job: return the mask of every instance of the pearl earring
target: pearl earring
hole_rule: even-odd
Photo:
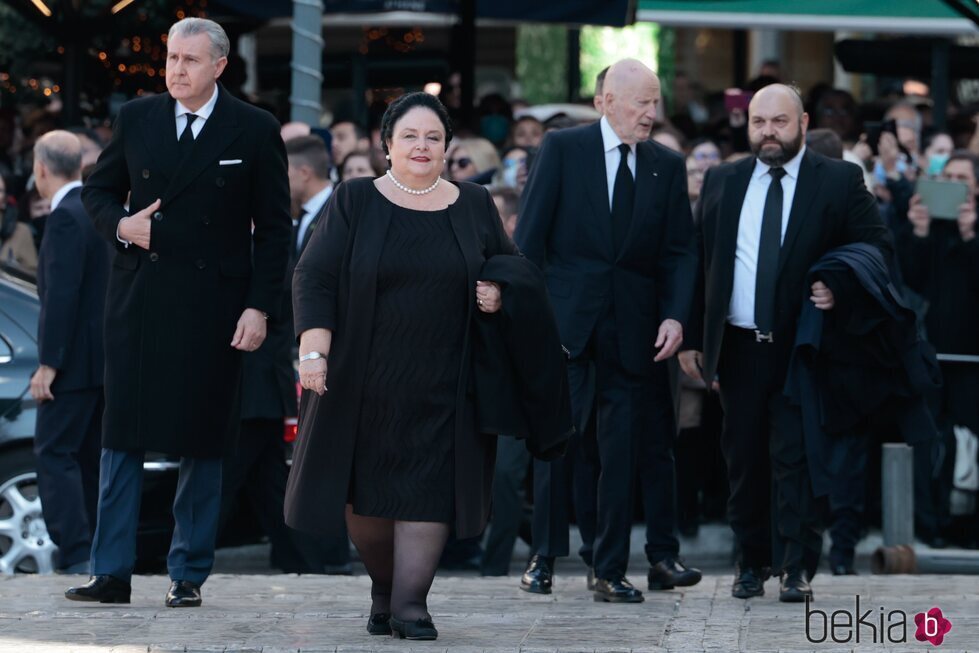
[[[389,160],[391,159],[390,155],[385,155],[385,157],[388,161]]]

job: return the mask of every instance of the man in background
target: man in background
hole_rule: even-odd
[[[47,219],[45,236],[40,250],[37,281],[41,310],[38,327],[39,368],[31,379],[31,394],[38,403],[34,449],[37,463],[39,494],[43,505],[45,522],[53,542],[59,547],[56,568],[61,573],[87,573],[92,536],[96,523],[103,402],[103,324],[106,290],[109,273],[110,250],[96,232],[81,201],[82,142],[73,134],[58,130],[43,135],[34,146],[34,178],[39,194],[51,201],[52,210]]]

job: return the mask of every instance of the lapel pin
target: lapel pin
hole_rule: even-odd
[[[654,172],[652,173],[654,177],[659,175],[658,174],[657,172],[656,172]]]

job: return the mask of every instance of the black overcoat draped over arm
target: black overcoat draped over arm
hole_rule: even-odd
[[[113,137],[83,189],[82,200],[98,231],[115,248],[107,295],[105,324],[106,382],[103,446],[126,450],[147,450],[192,457],[219,457],[234,441],[238,432],[241,353],[230,346],[244,308],[258,309],[277,319],[287,262],[291,227],[286,157],[277,122],[272,115],[234,98],[219,85],[215,107],[185,158],[178,151],[174,99],[167,94],[134,100],[123,106],[114,126]],[[158,198],[163,204],[152,216],[150,250],[121,244],[116,237],[119,220],[152,204]]]
[[[315,533],[336,522],[327,516],[342,513],[347,500],[360,411],[371,409],[362,405],[362,390],[369,353],[377,285],[377,268],[394,205],[376,189],[371,178],[346,181],[337,187],[326,209],[325,224],[316,229],[296,268],[293,285],[295,331],[298,336],[309,329],[322,328],[332,330],[332,343],[328,358],[327,391],[322,397],[304,390],[301,400],[297,446],[286,492],[285,517],[291,527]],[[454,451],[455,477],[455,529],[459,538],[479,535],[488,518],[495,453],[495,436],[477,433],[472,398],[468,396],[471,360],[471,338],[467,330],[457,390]],[[516,254],[516,248],[507,237],[489,193],[479,185],[459,183],[460,196],[448,209],[448,217],[467,268],[468,308],[467,322],[471,323],[475,309],[475,288],[483,262],[496,254]]]

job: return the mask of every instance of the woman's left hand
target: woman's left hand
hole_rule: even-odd
[[[477,308],[484,313],[496,313],[501,307],[501,292],[498,284],[491,282],[477,281],[476,292],[476,296]]]

